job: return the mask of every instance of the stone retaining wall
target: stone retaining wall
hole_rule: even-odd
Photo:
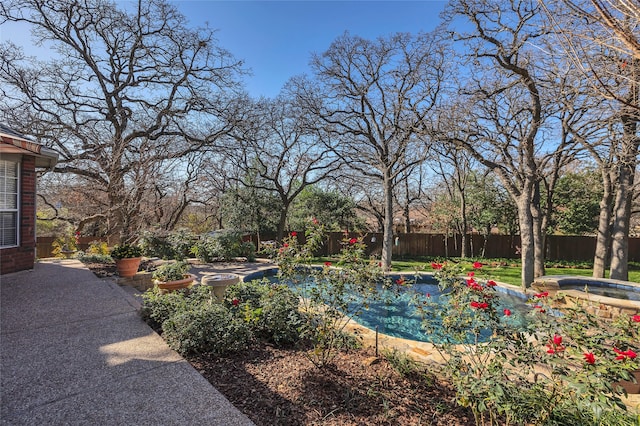
[[[143,292],[150,288],[153,288],[154,285],[151,272],[137,272],[135,276],[129,277],[120,277],[117,279],[117,283],[122,286],[130,286],[136,288],[138,291]]]

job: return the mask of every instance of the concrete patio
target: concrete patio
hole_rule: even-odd
[[[50,260],[37,263],[34,269],[0,276],[0,371],[1,397],[0,425],[159,425],[254,425],[251,421],[239,411],[186,361],[167,346],[163,340],[140,319],[137,310],[139,303],[132,293],[117,285],[115,279],[99,279],[78,260]]]

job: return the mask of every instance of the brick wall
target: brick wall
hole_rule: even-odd
[[[35,235],[36,193],[36,184],[35,157],[31,156],[23,156],[21,161],[20,184],[20,190],[21,196],[20,201],[21,209],[19,214],[20,228],[20,247],[5,249],[0,250],[0,274],[3,274],[33,268],[34,264],[36,241]]]

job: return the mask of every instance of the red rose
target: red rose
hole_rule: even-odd
[[[483,264],[479,262],[474,262],[473,264],[473,268],[475,269],[479,269],[483,267]]]
[[[614,347],[613,350],[619,355],[614,359],[618,360],[622,360],[628,357],[628,358],[633,359],[637,357],[637,354],[633,351],[632,350],[622,351]]]
[[[238,306],[240,302],[239,300],[234,298],[232,301],[233,306]]]
[[[594,364],[595,362],[595,357],[593,353],[589,352],[590,353],[584,353],[584,357],[586,362],[589,364]]]
[[[562,344],[562,336],[558,335],[554,335],[552,339],[546,346],[548,348],[546,352],[552,354],[557,352],[561,352],[565,350],[565,348]]]
[[[483,290],[482,286],[477,283],[473,278],[471,278],[467,280],[467,287],[471,288],[472,290],[479,291],[483,291]]]
[[[508,309],[506,307],[503,311],[505,316],[511,316],[512,312]]]

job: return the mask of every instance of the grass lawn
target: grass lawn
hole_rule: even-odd
[[[473,259],[480,261],[485,265],[482,270],[490,278],[500,282],[520,286],[521,284],[521,270],[518,259]],[[424,272],[432,272],[431,263],[434,259],[421,258],[419,259],[404,259],[392,261],[392,270],[396,272],[411,272],[415,271]],[[592,276],[592,269],[583,263],[573,265],[569,263],[567,263],[558,268],[557,262],[546,268],[546,275],[567,275]],[[629,262],[629,281],[640,283],[640,262]],[[462,262],[466,269],[471,270],[471,261],[456,258],[449,260],[455,262]],[[326,261],[336,261],[336,259],[324,258],[317,258],[319,263]],[[437,262],[443,262],[439,258]],[[608,270],[606,276],[609,277]]]

